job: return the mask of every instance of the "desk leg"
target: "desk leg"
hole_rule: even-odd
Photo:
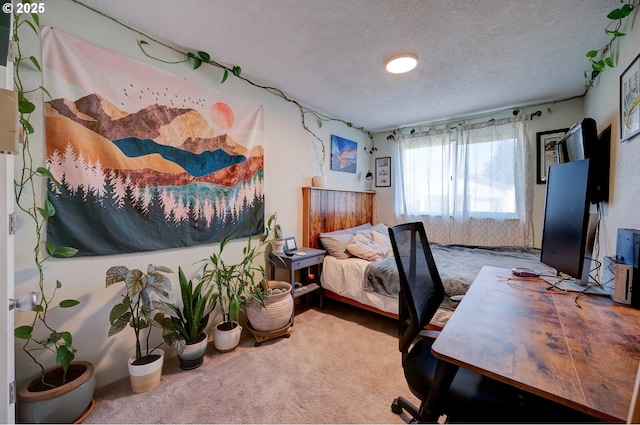
[[[420,406],[419,413],[420,418],[425,421],[435,423],[443,412],[442,410],[443,402],[446,400],[448,391],[458,369],[458,366],[438,359],[434,379],[434,384],[428,395],[427,399],[422,402]]]

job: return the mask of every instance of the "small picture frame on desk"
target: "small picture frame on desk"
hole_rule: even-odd
[[[295,237],[286,237],[284,243],[284,248],[283,248],[285,255],[290,256],[294,255],[297,250],[297,246],[296,244]]]

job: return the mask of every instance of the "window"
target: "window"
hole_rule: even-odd
[[[458,169],[466,169],[466,173],[462,172],[456,174],[455,185],[455,199],[460,199],[467,205],[466,209],[469,217],[489,217],[505,219],[510,218],[517,218],[516,197],[516,175],[513,164],[518,162],[516,158],[516,139],[509,139],[505,140],[483,141],[466,145],[467,155],[459,155],[470,159],[465,166]],[[458,147],[458,151],[466,147]]]
[[[454,239],[453,243],[468,243],[457,240],[460,234],[475,232],[477,240],[494,231],[490,228],[494,223],[504,234],[500,241],[507,239],[507,231],[514,234],[514,227],[523,226],[524,239],[516,241],[519,246],[526,246],[530,237],[532,206],[532,194],[526,189],[529,174],[527,142],[525,124],[527,119],[519,117],[461,126],[455,129],[432,131],[401,136],[398,147],[399,166],[397,167],[396,214],[399,222],[418,217],[438,235],[454,235],[445,239]],[[469,227],[471,219],[477,219],[474,226]],[[477,225],[477,220],[484,220],[481,227]],[[505,225],[508,220],[516,222]]]

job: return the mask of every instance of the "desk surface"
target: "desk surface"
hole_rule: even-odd
[[[545,290],[548,285],[539,282],[502,279],[498,276],[515,278],[508,269],[487,266],[483,268],[432,347],[435,356],[451,363],[465,367],[522,389],[556,401],[609,422],[625,421],[629,410],[640,357],[640,310],[614,303],[609,297],[588,295],[579,298],[580,309],[573,303],[576,294]]]

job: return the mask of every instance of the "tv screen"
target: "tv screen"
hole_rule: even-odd
[[[590,220],[588,192],[590,173],[591,160],[587,159],[551,166],[548,170],[545,208],[540,261],[559,271],[580,280],[582,284],[587,285],[590,261],[588,257],[585,271],[585,252],[589,251],[589,258],[593,242],[592,237],[595,229],[589,229]]]

